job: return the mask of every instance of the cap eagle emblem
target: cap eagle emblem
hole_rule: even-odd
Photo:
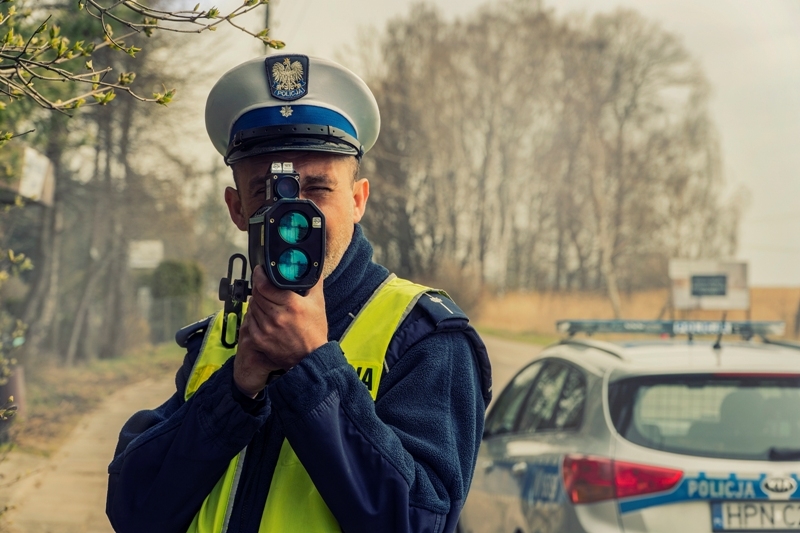
[[[282,63],[275,63],[272,68],[273,79],[277,85],[275,90],[284,91],[291,91],[302,87],[301,82],[303,78],[303,67],[300,61],[291,62],[287,56]]]
[[[271,56],[266,58],[266,71],[269,78],[269,87],[271,95],[278,100],[289,101],[296,100],[306,95],[308,88],[309,70],[308,57],[301,55],[288,55],[286,56]]]

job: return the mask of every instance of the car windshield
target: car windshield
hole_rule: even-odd
[[[609,406],[615,428],[626,440],[654,449],[699,456],[759,460],[779,460],[793,456],[792,450],[800,449],[800,375],[743,375],[707,374],[705,375],[652,376],[621,379],[609,385]]]

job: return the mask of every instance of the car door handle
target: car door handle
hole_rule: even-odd
[[[527,470],[527,463],[523,461],[522,462],[518,462],[513,465],[511,469],[512,474],[516,476],[520,476],[524,474]]]

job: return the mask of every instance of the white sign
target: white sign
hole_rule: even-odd
[[[164,248],[163,241],[159,240],[135,240],[130,242],[129,249],[129,268],[154,269],[160,264],[164,257]]]
[[[21,196],[38,201],[43,201],[45,196],[45,189],[48,178],[52,179],[52,164],[48,158],[30,147],[26,147],[24,153],[24,159],[22,175],[18,191]]]
[[[4,154],[3,163],[9,165],[11,174],[8,180],[0,180],[0,188],[11,191],[10,197],[8,193],[0,194],[3,202],[13,202],[16,194],[27,200],[32,200],[48,206],[52,206],[55,188],[54,168],[50,160],[44,155],[30,147],[17,145],[3,148]]]
[[[750,306],[750,296],[747,278],[748,274],[748,265],[744,262],[729,262],[713,260],[694,260],[672,259],[669,265],[669,275],[672,281],[672,300],[675,309],[738,310],[747,310]]]

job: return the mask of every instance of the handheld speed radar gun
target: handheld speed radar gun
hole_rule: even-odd
[[[265,204],[250,217],[248,231],[248,252],[251,269],[263,266],[271,282],[279,289],[292,290],[303,296],[319,281],[323,269],[325,254],[325,226],[324,215],[312,201],[299,198],[300,192],[299,174],[295,171],[291,162],[272,162],[267,180]],[[219,298],[225,302],[225,319],[222,326],[222,344],[230,349],[236,345],[242,318],[242,305],[253,291],[246,278],[248,260],[241,254],[234,254],[229,260],[227,277],[220,279]],[[239,278],[234,277],[234,264],[238,259],[242,264]],[[235,321],[235,336],[229,340],[229,321]]]
[[[268,179],[267,190],[267,204],[256,212],[249,220],[249,239],[248,254],[252,268],[263,265],[272,283],[278,288],[290,290],[303,294],[317,283],[322,271],[325,252],[325,238],[324,215],[312,201],[299,199],[300,186],[298,174],[294,171],[292,163],[273,162],[271,166],[271,174]]]

